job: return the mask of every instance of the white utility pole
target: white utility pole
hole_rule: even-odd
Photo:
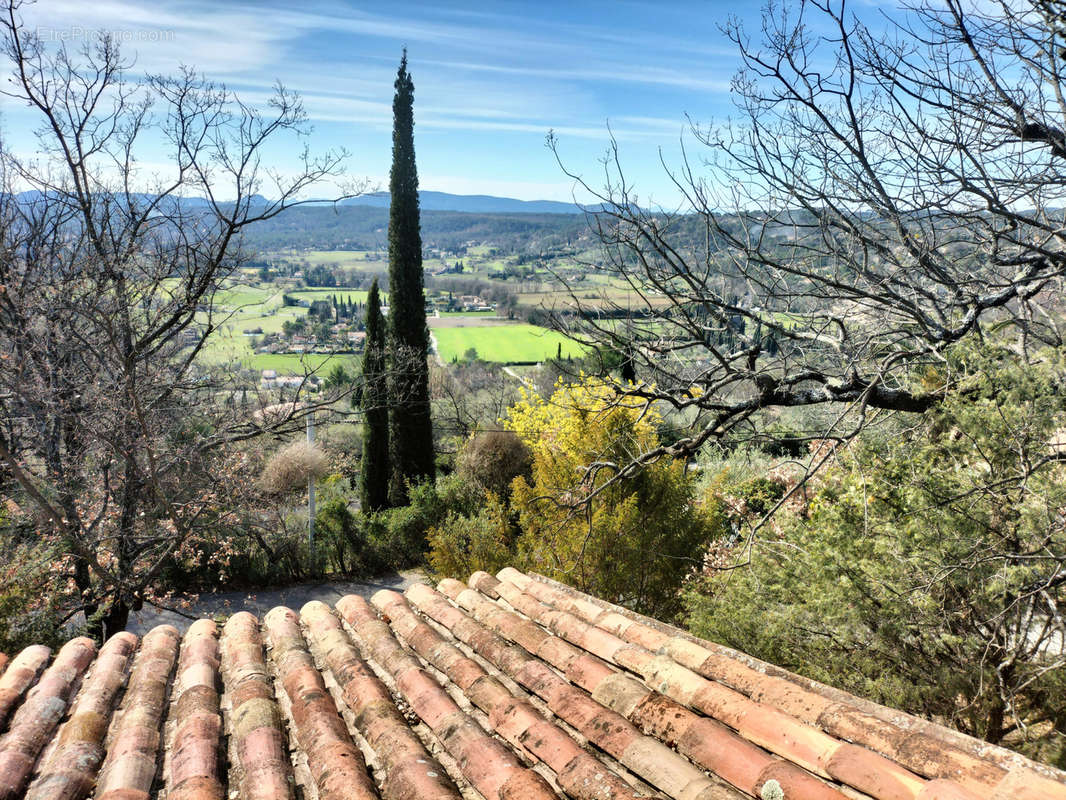
[[[315,477],[312,473],[308,479],[308,537],[311,568],[313,572],[316,565],[315,540],[314,533],[315,513]],[[314,441],[314,427],[313,412],[307,416],[307,425],[306,429],[307,441],[309,446],[313,445]]]

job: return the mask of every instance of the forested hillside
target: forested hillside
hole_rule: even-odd
[[[580,214],[496,214],[443,211],[423,211],[421,218],[424,244],[429,247],[451,249],[469,243],[493,243],[503,247],[525,250],[537,250],[590,241],[585,216]],[[387,241],[388,208],[344,205],[332,206],[311,205],[291,209],[249,232],[248,243],[259,250],[302,248],[320,250],[370,250],[383,248]]]

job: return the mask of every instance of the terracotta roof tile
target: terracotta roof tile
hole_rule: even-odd
[[[773,778],[803,797],[840,799],[844,796],[793,765],[780,771],[769,754],[719,726],[709,730],[702,726],[695,727],[693,737],[681,737],[699,717],[676,703],[663,697],[644,684],[613,670],[602,671],[596,683],[587,685],[596,701],[634,722],[658,739],[678,747],[680,751],[701,766],[706,767],[734,786],[750,794],[756,794],[770,777],[767,771],[772,768],[781,773]],[[476,593],[465,590],[455,593],[459,604],[501,631],[514,628],[506,619],[515,615],[498,608]],[[569,654],[565,647],[552,647],[550,638],[542,644],[537,654],[565,672],[575,682],[587,682],[587,676],[580,668],[583,661]],[[501,596],[506,596],[508,588],[500,586]],[[719,737],[708,739],[707,734],[722,733]],[[645,775],[651,782],[656,783],[655,775]],[[715,764],[723,769],[714,769]]]
[[[51,654],[50,648],[39,645],[33,645],[20,652],[0,677],[0,726],[3,726],[21,701],[24,694],[36,681],[47,665]]]
[[[459,800],[460,792],[443,767],[433,758],[395,705],[387,687],[364,661],[337,618],[325,604],[313,602],[302,607],[301,618],[307,627],[314,651],[321,654],[341,688],[346,703],[354,715],[359,731],[381,760],[385,771],[382,794],[396,800]]]
[[[114,701],[126,680],[127,670],[138,641],[137,637],[128,633],[120,633],[106,642],[86,679],[68,718],[59,731],[55,745],[38,769],[38,775],[27,791],[27,800],[67,800],[86,796],[95,782],[96,776],[105,754],[104,742]]]
[[[882,800],[914,800],[924,788],[926,781],[899,764],[875,752],[839,741],[823,731],[777,708],[761,703],[716,681],[710,680],[694,672],[667,655],[658,655],[644,662],[639,669],[640,675],[650,687],[676,701],[727,725],[745,739],[813,773],[851,787]],[[584,614],[594,620],[604,615],[604,610],[587,601],[561,596],[546,585],[502,572],[505,581],[496,589],[508,601],[517,600],[547,626],[577,644],[607,657],[614,657],[622,648],[623,640],[581,620],[569,612],[556,610],[551,601]],[[689,654],[689,661],[702,661],[706,658],[690,658],[697,645],[686,641],[683,646],[671,646],[674,642],[667,641],[660,647],[661,653]],[[534,606],[526,599],[535,594],[545,601]]]
[[[521,696],[514,696],[501,682],[415,614],[404,597],[394,592],[381,591],[371,600],[385,614],[393,627],[415,651],[467,693],[474,705],[487,714],[493,731],[521,752],[527,752],[552,770],[560,787],[570,796],[582,800],[629,800],[637,796],[626,783],[578,745],[568,733],[553,723]],[[456,625],[463,615],[442,614]],[[414,594],[431,592],[427,587],[418,586]]]
[[[1030,769],[1030,762],[1016,754],[1003,751],[941,727],[819,685],[708,642],[699,641],[689,635],[542,578],[529,576],[507,567],[496,577],[521,592],[523,606],[535,610],[528,600],[531,596],[554,610],[564,609],[605,631],[615,631],[628,642],[666,655],[717,683],[734,687],[752,698],[820,729],[839,740],[852,742],[930,780],[920,791],[918,797],[986,797],[991,792],[1006,792],[1002,797],[1022,797],[1026,787],[1039,787],[1040,797],[1066,799],[1066,780],[1061,772],[1047,768]],[[497,590],[502,596],[513,591],[502,584]],[[1026,775],[1018,784],[1017,774]]]
[[[376,788],[368,772],[366,762],[340,715],[304,640],[297,615],[291,609],[280,607],[269,612],[264,620],[271,651],[270,656],[287,699],[296,742],[306,756],[309,770],[322,800],[374,800],[377,796]]]
[[[457,762],[465,779],[488,800],[502,800],[522,796],[529,800],[555,798],[555,794],[543,778],[522,765],[516,754],[491,735],[457,705],[445,689],[407,652],[393,635],[388,625],[378,619],[373,609],[363,598],[348,596],[338,602],[338,608],[365,645],[374,653],[376,660],[389,670],[402,697],[440,740],[443,746]]]
[[[195,621],[183,638],[170,625],[157,627],[142,639],[120,633],[96,652],[89,639],[74,639],[53,655],[46,647],[29,647],[9,661],[0,655],[0,798],[39,800],[278,800],[348,798],[367,800],[634,800],[644,796],[682,800],[736,800],[781,794],[787,800],[1066,800],[1066,774],[946,729],[826,687],[545,579],[506,568],[496,576],[476,572],[466,583],[444,579],[437,589],[416,584],[405,595],[383,590],[371,600],[346,596],[334,609],[314,601],[299,611],[277,608],[260,620],[245,612],[232,616],[221,630],[210,620]]]
[[[294,781],[281,714],[275,699],[273,681],[266,662],[263,643],[257,618],[246,612],[240,612],[229,619],[224,627],[221,643],[221,669],[225,692],[224,714],[229,720],[228,731],[231,742],[230,784],[238,787],[241,797],[247,800],[292,800]]]
[[[68,701],[76,690],[84,673],[96,654],[96,648],[90,639],[82,637],[69,642],[62,647],[54,661],[42,675],[13,716],[7,731],[0,740],[0,800],[10,800],[21,797],[38,758],[65,713]]]
[[[167,800],[221,800],[224,792],[219,773],[218,754],[222,723],[220,713],[219,676],[220,658],[217,626],[212,620],[199,620],[191,626],[182,641],[176,679],[172,690],[174,727],[166,772]]]
[[[180,641],[178,631],[170,626],[160,626],[149,632],[143,639],[129,678],[121,707],[112,723],[107,754],[98,779],[95,797],[99,800],[126,800],[147,799],[159,770],[162,752],[161,726],[164,720],[170,677],[176,663]]]

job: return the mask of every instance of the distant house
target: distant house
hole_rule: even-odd
[[[317,376],[289,375],[278,375],[275,370],[263,370],[260,383],[262,389],[298,388],[302,387],[313,391],[317,390],[321,381]]]

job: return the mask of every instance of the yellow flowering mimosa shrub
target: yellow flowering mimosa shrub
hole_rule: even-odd
[[[700,563],[706,544],[722,530],[719,517],[704,514],[695,501],[695,491],[684,462],[666,457],[652,462],[633,475],[618,479],[618,471],[638,455],[658,447],[659,412],[636,398],[619,398],[609,385],[595,378],[584,378],[577,384],[561,385],[549,400],[529,392],[511,410],[507,424],[533,452],[532,479],[516,478],[512,486],[512,506],[519,518],[518,558],[528,568],[565,581],[581,589],[650,614],[669,616],[677,611],[677,591],[685,576]]]

